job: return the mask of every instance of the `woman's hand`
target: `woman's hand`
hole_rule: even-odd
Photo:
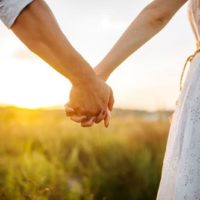
[[[66,104],[65,107],[65,109],[67,116],[70,116],[70,119],[75,122],[80,123],[81,123],[82,128],[83,127],[90,127],[94,125],[94,123],[98,124],[99,123],[103,120],[104,120],[104,126],[107,128],[109,126],[110,118],[110,113],[111,113],[109,109],[108,108],[106,112],[102,112],[97,116],[88,117],[84,115],[80,115],[76,114],[74,109],[68,104]]]

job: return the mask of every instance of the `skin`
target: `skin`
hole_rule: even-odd
[[[142,10],[142,11],[130,25],[103,60],[96,66],[95,71],[97,75],[106,81],[109,77],[112,72],[125,60],[132,54],[141,47],[154,36],[160,32],[167,24],[170,20],[175,14],[188,0],[155,0]],[[94,124],[90,121],[91,122],[86,125],[91,126]]]
[[[78,115],[80,113],[86,117],[81,119],[87,119],[93,116],[98,116],[92,118],[94,122],[99,115],[98,121],[105,119],[106,121],[106,110],[112,110],[114,100],[111,88],[101,79],[97,76],[91,67],[77,51],[76,51],[62,32],[47,4],[42,0],[35,0],[23,10],[11,28],[12,30],[23,43],[33,52],[39,56],[60,73],[71,81],[72,85],[69,104]],[[66,114],[70,115],[70,111],[66,110]]]

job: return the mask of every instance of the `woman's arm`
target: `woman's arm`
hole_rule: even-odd
[[[155,0],[142,10],[138,16],[131,24],[118,41],[111,50],[106,56],[98,65],[95,70],[98,75],[105,80],[107,80],[109,76],[117,66],[118,66],[135,51],[142,46],[160,31],[161,31],[170,20],[177,11],[187,0]]]

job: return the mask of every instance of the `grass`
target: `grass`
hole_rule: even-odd
[[[88,129],[84,129],[66,119],[62,111],[40,110],[30,111],[30,110],[11,108],[0,108],[0,199],[3,200],[106,200],[151,200],[155,199],[159,183],[163,157],[169,125],[168,121],[161,121],[151,122],[130,116],[124,117],[114,116],[109,129],[104,129],[102,125]]]

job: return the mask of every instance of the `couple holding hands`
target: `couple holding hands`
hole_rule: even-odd
[[[70,101],[65,107],[66,115],[70,117],[73,121],[80,123],[85,127],[91,126],[104,120],[105,127],[109,127],[110,113],[113,109],[114,99],[112,89],[105,83],[110,75],[122,62],[164,28],[165,26],[175,14],[188,0],[155,0],[145,7],[123,34],[102,61],[93,69],[79,53],[75,50],[61,30],[47,4],[42,0],[0,0],[0,18],[8,28],[10,28],[23,43],[33,52],[39,56],[55,69],[71,81],[72,85],[70,96]],[[162,176],[157,196],[157,200],[187,200],[200,199],[199,184],[200,186],[200,146],[199,148],[200,135],[198,131],[200,130],[199,103],[200,95],[199,91],[200,85],[199,72],[199,50],[194,54],[191,66],[175,111],[170,129],[165,157],[163,165]],[[190,19],[197,41],[200,41],[200,0],[190,0]]]
[[[186,1],[182,0],[156,0],[146,7],[133,22],[108,54],[98,65],[94,70],[92,68],[87,62],[73,47],[62,32],[47,4],[42,0],[0,0],[0,15],[1,19],[17,36],[30,50],[39,56],[55,69],[71,81],[72,85],[72,88],[70,96],[70,101],[65,108],[67,116],[71,117],[71,119],[82,124],[82,126],[91,126],[95,123],[100,123],[103,119],[106,127],[109,125],[110,111],[112,111],[114,100],[113,94],[111,89],[105,82],[116,67],[120,65],[123,61],[150,39],[164,27],[173,15],[181,6]]]

